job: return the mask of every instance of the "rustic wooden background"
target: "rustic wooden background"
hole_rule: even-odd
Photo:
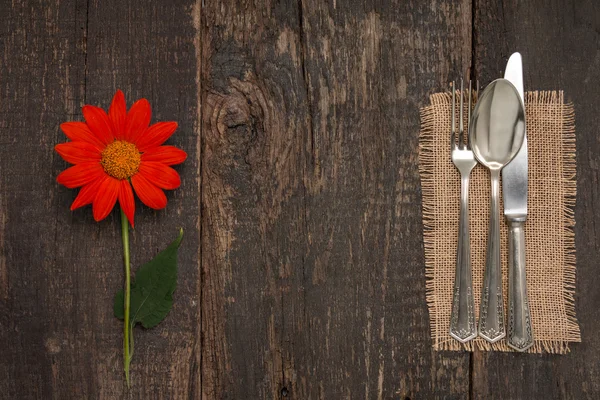
[[[600,214],[600,134],[600,12],[595,1],[367,0],[179,0],[175,1],[69,0],[1,0],[0,21],[0,398],[13,399],[284,399],[596,399],[600,397],[600,276],[598,265]],[[578,180],[576,241],[578,262],[577,310],[583,339],[567,356],[436,352],[431,350],[425,292],[418,156],[419,107],[450,81],[469,71],[484,84],[501,75],[507,58],[515,50],[524,54],[526,89],[564,89],[576,109]],[[169,207],[157,213],[140,206],[132,239],[133,262],[137,267],[174,238],[180,225],[185,229],[175,307],[163,324],[150,331],[137,330],[132,389],[126,394],[121,369],[121,323],[112,316],[111,298],[123,283],[118,212],[95,224],[89,208],[68,211],[76,192],[56,185],[55,177],[66,165],[52,148],[66,139],[58,128],[61,121],[80,120],[83,103],[107,107],[116,88],[122,88],[129,102],[144,96],[153,104],[154,120],[178,120],[180,129],[170,142],[188,151],[189,159],[179,169],[183,187],[169,194]]]

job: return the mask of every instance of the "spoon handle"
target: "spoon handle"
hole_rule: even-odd
[[[496,169],[490,169],[491,184],[490,220],[489,227],[485,274],[480,306],[479,335],[492,344],[506,336],[504,318],[504,304],[503,300],[500,249],[499,208],[499,184],[500,170]]]

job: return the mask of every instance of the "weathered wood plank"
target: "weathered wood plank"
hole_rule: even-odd
[[[77,398],[89,390],[89,363],[81,361],[90,354],[83,346],[93,343],[93,335],[76,329],[89,316],[76,306],[85,294],[91,302],[97,289],[91,282],[81,283],[88,270],[80,266],[88,264],[97,253],[96,249],[83,246],[77,251],[68,247],[83,230],[75,224],[69,229],[64,228],[72,223],[68,207],[73,195],[58,188],[54,178],[65,165],[52,148],[63,139],[58,124],[77,113],[84,96],[86,1],[45,2],[33,1],[16,1],[11,5],[3,4],[0,16],[0,143],[0,262],[0,341],[0,396],[5,398],[52,399],[65,378],[81,382],[69,391]],[[96,236],[96,227],[90,224],[88,232],[90,238]]]
[[[309,89],[313,165],[309,163],[309,205],[308,234],[312,239],[306,266],[307,313],[310,323],[311,351],[306,359],[304,375],[311,384],[309,394],[326,398],[463,398],[469,393],[468,355],[433,353],[430,347],[428,317],[425,304],[420,193],[418,174],[418,107],[427,101],[427,95],[458,75],[470,62],[470,3],[441,3],[436,5],[413,1],[370,3],[339,2],[326,5],[318,1],[303,2],[307,85]]]
[[[325,6],[321,2],[309,1],[304,4],[303,29],[306,33],[307,79],[311,102],[314,167],[309,172],[312,176],[310,207],[314,212],[308,223],[309,236],[314,236],[307,267],[308,286],[318,301],[307,304],[307,314],[311,316],[311,355],[306,364],[314,368],[305,372],[308,380],[325,388],[322,397],[403,398],[465,397],[468,391],[468,355],[433,353],[430,348],[428,319],[424,299],[422,232],[417,160],[419,121],[416,111],[427,99],[427,95],[470,65],[470,3],[439,5],[435,8],[423,2],[393,2],[357,4],[346,2]],[[445,55],[434,50],[437,46],[450,50]]]
[[[188,153],[187,162],[174,168],[181,174],[181,188],[167,193],[168,204],[166,209],[156,212],[137,201],[136,227],[131,237],[133,270],[145,262],[174,239],[180,226],[184,228],[184,241],[179,253],[179,277],[173,310],[162,324],[151,330],[135,329],[135,353],[131,371],[133,383],[131,393],[134,398],[193,398],[199,394],[200,294],[199,243],[200,239],[199,204],[200,183],[199,166],[199,123],[197,72],[197,30],[194,24],[196,10],[194,0],[182,0],[166,2],[129,2],[104,1],[90,2],[88,34],[86,101],[107,107],[116,88],[124,90],[129,106],[140,97],[147,98],[153,107],[152,122],[176,120],[180,127],[167,143],[180,147]],[[107,398],[120,396],[124,389],[120,364],[121,323],[115,320],[109,307],[111,295],[122,285],[121,250],[118,238],[118,212],[113,212],[112,218],[98,227],[103,236],[98,240],[103,248],[110,251],[104,258],[104,267],[99,269],[93,264],[88,266],[90,278],[82,283],[90,287],[96,279],[103,283],[98,286],[109,290],[88,313],[99,320],[89,327],[90,332],[104,326],[107,331],[98,346],[94,346],[96,364],[92,387],[107,394]],[[79,213],[87,220],[92,219],[88,209]]]
[[[418,107],[426,102],[428,94],[470,65],[470,2],[433,4],[418,2],[287,2],[257,4],[233,2],[207,3],[202,12],[203,162],[203,394],[205,398],[405,398],[465,398],[469,389],[469,355],[432,353],[426,310],[417,160]]]
[[[598,55],[598,32],[600,28],[600,13],[592,1],[568,2],[559,0],[522,2],[507,0],[496,3],[476,1],[476,71],[484,84],[502,75],[508,56],[516,50],[523,54],[525,89],[564,89],[566,98],[573,101],[576,113],[578,194],[576,211],[577,283],[576,310],[580,324],[583,343],[571,345],[571,353],[565,356],[504,354],[474,354],[473,377],[473,397],[477,399],[552,399],[592,399],[600,396],[598,355],[600,351],[600,337],[596,334],[600,330],[598,306],[600,295],[597,289],[600,284],[597,268],[597,257],[600,241],[596,229],[600,222],[600,215],[594,211],[599,197],[599,169],[598,154],[600,147],[597,131],[600,120],[597,111],[600,95],[597,83],[600,79],[600,59]]]
[[[133,270],[174,239],[180,226],[186,230],[180,254],[180,277],[173,310],[164,323],[148,333],[136,328],[136,347],[132,369],[133,387],[129,395],[134,398],[194,398],[199,392],[200,301],[199,238],[199,121],[196,50],[198,40],[191,1],[173,3],[67,2],[15,1],[11,6],[3,5],[1,36],[2,53],[0,112],[0,184],[2,263],[6,278],[0,278],[0,337],[3,347],[0,365],[0,398],[113,399],[126,396],[122,372],[122,323],[112,316],[112,296],[122,286],[123,273],[118,210],[98,225],[94,222],[89,207],[70,213],[69,206],[77,192],[56,185],[55,176],[67,166],[52,148],[66,139],[59,129],[60,122],[82,119],[80,109],[85,102],[107,107],[116,88],[123,89],[130,103],[140,97],[148,97],[154,108],[153,120],[177,120],[181,127],[169,142],[186,150],[190,158],[178,170],[182,177],[182,188],[168,194],[169,206],[165,211],[153,212],[137,202],[136,230],[131,233]]]
[[[231,1],[224,3],[207,3],[202,12],[202,32],[203,142],[203,254],[203,329],[202,370],[204,398],[279,398],[293,369],[289,355],[290,334],[284,329],[302,309],[302,263],[306,248],[303,172],[306,162],[305,136],[307,129],[306,91],[303,81],[297,2],[256,5]]]

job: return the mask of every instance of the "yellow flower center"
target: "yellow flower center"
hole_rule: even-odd
[[[137,173],[141,160],[141,154],[134,144],[126,141],[118,140],[108,145],[102,152],[102,156],[101,163],[106,173],[118,179],[126,179]]]

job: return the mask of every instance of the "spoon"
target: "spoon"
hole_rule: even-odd
[[[521,147],[525,133],[525,120],[524,105],[516,88],[507,79],[498,79],[489,84],[482,94],[475,107],[469,131],[471,145],[475,156],[479,162],[490,170],[491,186],[490,219],[487,244],[486,265],[481,300],[479,322],[479,335],[492,344],[506,336],[504,317],[500,249],[499,208],[499,181],[501,169],[513,159]]]

